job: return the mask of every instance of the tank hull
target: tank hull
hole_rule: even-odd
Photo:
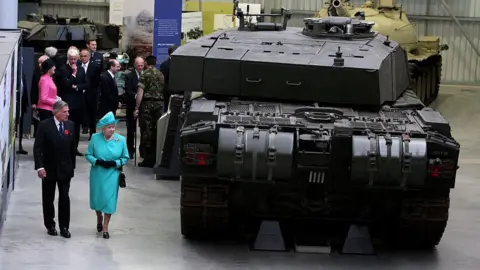
[[[393,246],[401,248],[427,249],[432,248],[440,242],[448,221],[449,199],[449,189],[392,190],[374,189],[355,187],[335,192],[327,192],[324,187],[313,184],[308,185],[288,184],[261,184],[244,181],[233,182],[220,179],[207,178],[183,177],[181,181],[181,230],[185,237],[195,239],[215,238],[253,240],[262,220],[279,220],[286,241],[291,248],[300,243],[313,245],[328,242],[333,248],[340,249],[344,242],[351,224],[360,222],[368,227],[375,243],[384,246]]]
[[[181,220],[182,234],[188,238],[211,239],[215,237],[254,240],[261,220],[279,220],[287,242],[293,247],[300,242],[311,244],[328,242],[332,248],[341,248],[352,224],[361,224],[368,227],[376,244],[404,248],[427,249],[436,246],[442,238],[448,219],[450,189],[454,188],[460,146],[451,137],[448,124],[439,113],[429,109],[419,109],[423,106],[412,92],[411,98],[404,98],[391,106],[397,109],[377,112],[355,111],[345,107],[343,118],[351,122],[336,120],[333,128],[327,117],[321,117],[323,131],[319,137],[309,135],[308,129],[316,127],[305,122],[318,120],[320,116],[303,120],[300,111],[306,112],[312,109],[298,105],[233,101],[193,100],[187,112],[183,128],[180,133],[181,187]],[[435,163],[442,164],[444,172],[440,178]],[[244,115],[239,112],[254,108],[252,112]],[[363,133],[365,127],[376,135]],[[274,111],[282,112],[283,117],[273,115]],[[404,134],[413,134],[411,139]],[[251,119],[258,114],[258,120]],[[328,108],[332,113],[336,108]]]

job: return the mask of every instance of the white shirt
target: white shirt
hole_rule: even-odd
[[[88,68],[89,62],[85,63],[82,63],[82,67],[84,68],[86,74]]]
[[[54,116],[53,118],[55,123],[58,131],[60,131],[60,123]],[[65,130],[65,126],[63,123],[63,127]]]
[[[108,71],[108,72],[111,76],[113,79],[115,77],[113,73],[109,70]]]
[[[57,131],[60,131],[60,121],[57,120],[56,117],[53,117],[56,127],[57,127]],[[38,169],[37,168],[37,172],[44,169],[43,167]],[[65,131],[65,123],[63,123],[63,128]]]

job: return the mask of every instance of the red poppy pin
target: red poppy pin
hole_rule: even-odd
[[[64,133],[65,135],[69,135],[69,131],[67,130],[65,130]]]

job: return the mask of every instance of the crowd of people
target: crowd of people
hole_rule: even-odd
[[[76,157],[84,155],[78,149],[81,127],[89,134],[89,142],[85,156],[86,160],[91,164],[90,179],[90,208],[96,212],[98,232],[102,232],[104,238],[109,239],[108,227],[111,216],[116,210],[120,177],[123,173],[123,167],[136,153],[134,139],[138,119],[141,133],[140,155],[144,160],[137,165],[144,167],[153,167],[155,163],[157,121],[168,104],[169,95],[168,91],[170,56],[161,64],[159,71],[156,67],[157,60],[153,55],[145,58],[137,57],[134,61],[134,69],[125,73],[125,93],[127,134],[126,138],[114,131],[119,119],[115,119],[117,110],[120,106],[119,97],[119,87],[115,75],[121,70],[118,59],[109,59],[107,69],[103,68],[104,57],[96,51],[96,40],[88,40],[85,49],[80,50],[72,45],[64,55],[60,55],[55,47],[45,48],[45,54],[38,58],[38,66],[32,79],[31,96],[32,109],[39,121],[34,124],[34,153],[35,169],[42,180],[42,200],[44,223],[48,234],[57,235],[54,206],[55,188],[59,187],[58,218],[61,235],[66,238],[72,237],[69,230],[70,212],[69,187],[76,165]],[[20,154],[28,154],[22,147],[20,141],[19,150]],[[176,47],[172,46],[168,51],[169,55],[173,53]],[[103,116],[97,123],[97,115]]]
[[[163,110],[167,109],[170,96],[168,88],[170,61],[170,56],[160,65],[160,70],[155,68],[157,59],[152,55],[145,58],[138,57],[134,59],[133,68],[122,72],[119,60],[110,58],[105,69],[103,55],[96,51],[97,44],[95,40],[89,40],[86,44],[86,48],[81,50],[73,46],[69,48],[65,55],[60,54],[56,48],[52,47],[45,48],[45,54],[38,58],[38,65],[35,69],[31,85],[30,96],[34,119],[33,123],[35,136],[38,122],[52,116],[52,105],[57,100],[65,100],[69,106],[69,119],[76,123],[75,135],[77,148],[76,155],[83,156],[78,147],[81,131],[89,136],[88,141],[96,131],[96,124],[97,116],[102,116],[111,111],[116,117],[117,109],[121,108],[119,88],[123,88],[123,102],[126,108],[127,142],[130,158],[133,158],[136,153],[135,139],[138,120],[141,133],[139,155],[144,160],[137,165],[141,167],[151,167],[155,166],[156,134],[156,123]],[[20,135],[19,154],[29,154],[23,149]],[[23,114],[28,104],[28,98],[24,95]],[[169,55],[174,52],[177,46],[171,46],[168,51]],[[23,134],[23,125],[20,125],[20,134]],[[143,81],[139,81],[143,73]],[[19,120],[23,122],[23,117]]]

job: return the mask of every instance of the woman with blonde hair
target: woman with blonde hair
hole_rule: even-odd
[[[100,119],[97,125],[97,129],[102,129],[100,133],[93,134],[89,143],[85,156],[87,160],[91,165],[90,178],[90,208],[96,212],[97,218],[97,232],[103,232],[103,238],[108,239],[109,235],[108,228],[111,216],[116,212],[116,208],[118,196],[120,174],[123,167],[127,162],[129,158],[129,154],[124,136],[115,133],[115,127],[118,122],[115,118],[112,112],[109,112]]]

